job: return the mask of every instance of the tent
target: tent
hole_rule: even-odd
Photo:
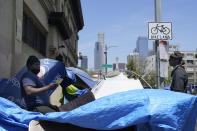
[[[94,88],[96,84],[94,80],[84,71],[80,69],[72,67],[66,67],[66,71],[68,72],[71,71],[75,74],[76,78],[77,79],[75,84],[74,85],[80,89],[90,88]]]

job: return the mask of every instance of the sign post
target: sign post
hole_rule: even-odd
[[[172,38],[172,24],[169,22],[162,22],[162,18],[161,5],[161,0],[154,0],[155,8],[155,22],[149,22],[148,25],[148,36],[149,40],[155,40],[155,47],[156,63],[156,79],[157,87],[155,87],[159,89],[164,88],[161,86],[164,86],[164,80],[163,76],[161,79],[160,74],[160,57],[159,44],[159,40],[171,40]]]
[[[169,76],[167,75],[168,71],[167,72],[168,67],[168,63],[167,58],[168,60],[167,47],[168,49],[167,45],[169,44],[163,44],[167,41],[162,41],[165,40],[171,40],[172,38],[172,23],[170,22],[160,22],[157,17],[156,22],[149,22],[148,25],[148,39],[151,40],[155,40],[155,45],[156,63],[156,72],[157,88],[160,89],[164,87],[164,77],[165,77]],[[156,11],[156,16],[158,15]],[[159,16],[158,16],[159,18],[161,17]],[[161,12],[160,10],[159,12]],[[162,68],[162,72],[161,70]]]

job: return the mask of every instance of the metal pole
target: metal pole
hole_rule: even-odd
[[[161,0],[155,0],[155,22],[161,22],[162,20],[162,16],[161,13],[162,15],[161,10]]]
[[[155,40],[155,47],[156,61],[156,81],[157,87],[155,88],[159,89],[160,87],[160,63],[159,52],[159,48],[158,50],[159,46],[159,40]]]
[[[107,47],[108,48],[106,44],[105,46],[105,63],[107,66],[107,49],[108,51]],[[107,75],[107,67],[105,67],[105,75]]]
[[[156,75],[157,85],[157,89],[160,89],[161,88],[160,77],[160,60],[159,45],[159,40],[155,40],[155,47],[156,61]],[[160,22],[162,21],[161,16],[162,18],[161,13],[161,0],[155,0],[155,22]]]

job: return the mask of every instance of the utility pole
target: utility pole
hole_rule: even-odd
[[[105,58],[105,63],[107,66],[107,45],[105,45],[105,52],[104,50]],[[105,75],[107,75],[107,67],[105,67]]]
[[[105,59],[105,63],[107,66],[107,53],[108,49],[114,47],[118,47],[116,46],[111,45],[113,46],[109,46],[105,45],[105,51],[104,49]],[[105,67],[105,75],[107,75],[107,67]]]
[[[157,87],[155,88],[160,89],[161,87],[161,83],[160,79],[161,81],[160,76],[160,59],[159,44],[159,40],[155,40],[155,47],[156,61],[156,75]],[[161,10],[161,0],[155,0],[155,22],[160,22],[162,21]]]

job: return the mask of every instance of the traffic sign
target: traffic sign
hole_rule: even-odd
[[[102,64],[102,66],[100,67],[107,68],[112,68],[112,65],[106,64]]]
[[[172,40],[172,23],[170,22],[148,22],[148,39],[151,40]]]

